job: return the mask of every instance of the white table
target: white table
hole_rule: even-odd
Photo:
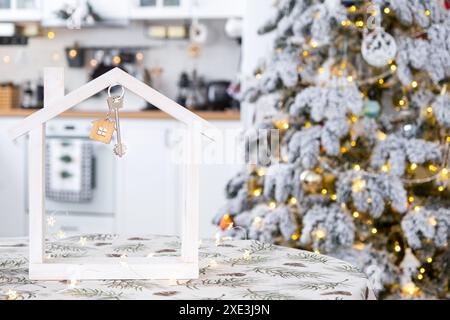
[[[69,281],[29,281],[27,271],[28,244],[26,238],[2,238],[0,242],[0,299],[239,299],[332,299],[376,299],[366,275],[357,268],[338,259],[305,251],[247,240],[229,240],[218,243],[214,240],[203,240],[200,246],[200,278],[193,280],[162,280],[158,281],[130,280],[80,281],[76,279]],[[91,256],[102,256],[127,258],[133,256],[164,256],[179,255],[179,241],[178,237],[152,236],[125,238],[110,234],[89,234],[91,235],[75,236],[47,243],[47,252],[50,257],[66,257],[71,258]]]

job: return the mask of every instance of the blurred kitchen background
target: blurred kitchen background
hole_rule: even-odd
[[[270,38],[257,36],[256,30],[270,13],[271,0],[0,0],[0,237],[27,235],[27,162],[26,137],[11,143],[5,131],[22,119],[43,106],[43,67],[64,66],[66,93],[115,67],[119,67],[213,123],[222,130],[240,132],[251,119],[251,107],[239,104],[237,97],[247,76],[251,75],[259,58],[269,50]],[[119,161],[113,156],[110,145],[98,144],[87,139],[92,121],[104,117],[107,109],[104,95],[94,96],[47,124],[47,148],[46,197],[48,227],[62,233],[117,232],[129,234],[158,233],[172,234],[179,232],[179,187],[181,183],[178,167],[170,161],[171,151],[179,139],[176,134],[179,124],[131,93],[127,93],[121,121],[124,142],[128,147],[128,154]],[[216,231],[210,222],[216,211],[225,202],[224,189],[227,181],[242,165],[232,162],[222,164],[202,165],[200,184],[201,191],[200,232],[202,237],[213,237]],[[224,154],[234,154],[239,140],[239,134],[233,134],[221,149]]]
[[[43,67],[59,66],[65,68],[65,89],[67,93],[114,67],[119,67],[213,123],[222,130],[233,130],[220,152],[234,156],[240,139],[239,133],[251,117],[251,112],[237,101],[244,76],[252,73],[258,60],[270,45],[270,39],[257,37],[256,30],[270,12],[271,0],[61,0],[0,0],[0,236],[23,236],[28,234],[27,163],[26,137],[11,142],[6,134],[7,129],[43,106]],[[46,131],[47,138],[46,206],[48,227],[63,233],[114,232],[129,234],[155,233],[176,234],[179,230],[179,204],[180,170],[170,159],[173,147],[179,140],[176,135],[179,124],[131,93],[127,93],[121,118],[122,136],[128,147],[127,155],[119,161],[112,155],[111,146],[87,140],[92,121],[104,117],[107,109],[104,94],[94,96],[48,123]],[[200,181],[201,194],[200,231],[202,237],[213,237],[216,231],[210,220],[225,201],[224,189],[228,180],[242,165],[232,160],[226,163],[202,165]]]
[[[19,86],[24,98],[22,107],[35,107],[42,104],[42,66],[66,66],[67,91],[70,91],[115,66],[119,66],[174,99],[188,99],[189,106],[195,109],[219,109],[230,108],[234,105],[223,96],[222,104],[206,100],[207,89],[216,90],[238,78],[241,52],[240,41],[242,25],[242,1],[192,0],[140,0],[136,1],[80,0],[57,1],[35,0],[0,0],[0,20],[12,20],[11,24],[3,22],[0,28],[2,61],[0,80],[3,84],[11,82]],[[134,105],[132,110],[140,110],[144,107],[143,102]],[[78,108],[91,110],[93,106],[81,106]]]

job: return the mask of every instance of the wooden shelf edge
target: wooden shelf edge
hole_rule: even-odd
[[[240,111],[198,111],[194,113],[206,120],[223,120],[225,121],[240,120]],[[127,119],[172,119],[169,115],[161,111],[156,110],[152,111],[120,112],[121,117]],[[71,118],[92,118],[92,119],[104,117],[106,113],[105,112],[87,111],[66,111],[60,115],[60,117]],[[30,110],[22,109],[9,109],[11,110],[0,109],[0,117],[26,117],[38,110],[34,109]]]

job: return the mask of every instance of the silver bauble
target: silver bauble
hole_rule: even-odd
[[[300,175],[300,179],[304,190],[311,193],[315,193],[319,191],[320,188],[322,183],[322,179],[323,179],[321,175],[311,170],[304,170]]]

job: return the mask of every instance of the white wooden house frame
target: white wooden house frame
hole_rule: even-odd
[[[213,140],[207,131],[215,128],[211,124],[142,82],[117,67],[66,95],[64,93],[64,68],[44,68],[44,108],[27,117],[16,126],[10,129],[10,137],[14,139],[28,133],[29,137],[28,146],[29,161],[28,165],[29,197],[29,278],[35,280],[92,279],[187,279],[198,278],[199,271],[198,260],[199,233],[198,229],[199,223],[199,170],[198,163],[201,153],[201,134]],[[45,175],[45,123],[67,110],[112,85],[121,85],[187,126],[187,133],[185,137],[185,157],[183,179],[181,253],[181,257],[165,257],[117,258],[59,259],[55,258],[47,259],[45,255],[45,189],[44,185]]]

